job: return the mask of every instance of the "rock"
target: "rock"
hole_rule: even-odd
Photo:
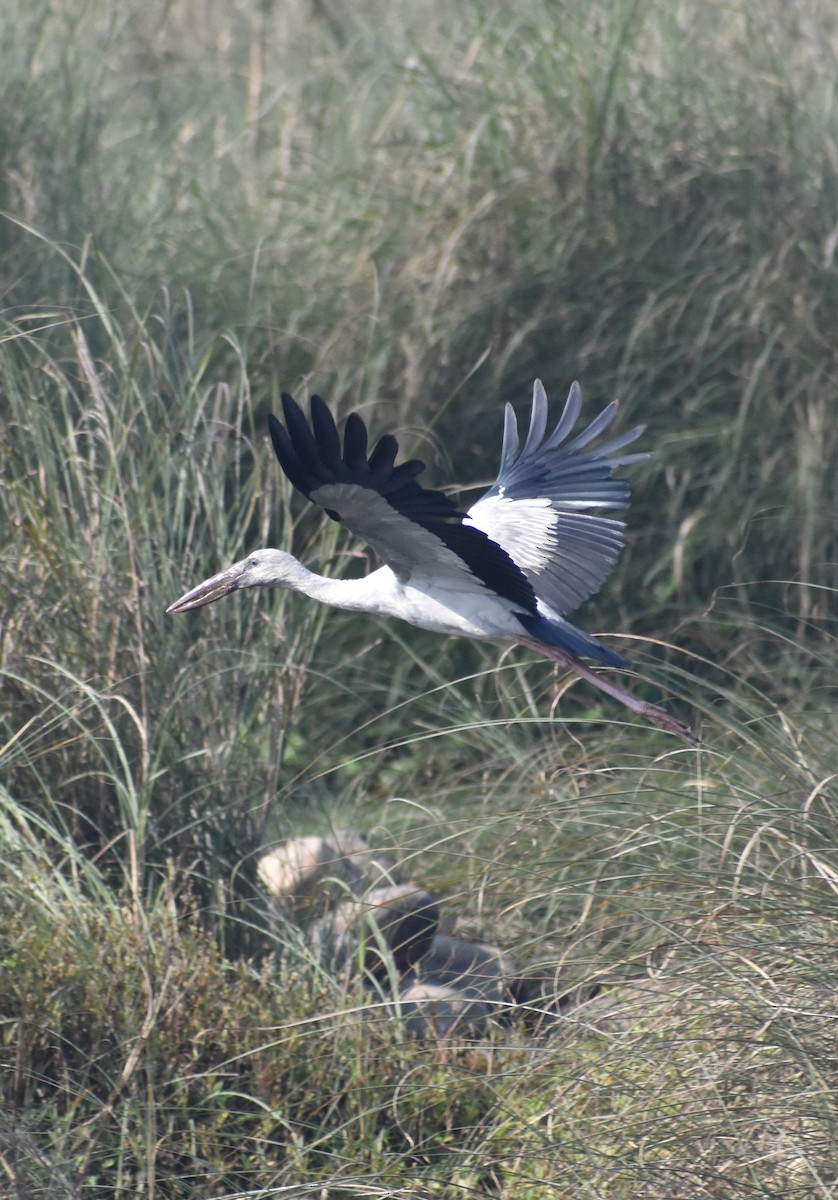
[[[414,884],[409,883],[397,886],[372,888],[357,900],[345,901],[333,912],[321,918],[312,928],[312,940],[317,951],[336,965],[344,964],[356,955],[361,939],[364,943],[364,969],[379,978],[386,978],[390,971],[389,958],[398,976],[402,975],[417,963],[430,949],[438,926],[439,910],[434,897]]]
[[[398,1004],[393,1006],[405,1022],[407,1032],[414,1037],[422,1039],[432,1038],[443,1039],[454,1035],[476,1037],[485,1033],[490,1018],[490,1006],[453,985],[429,979],[414,982],[399,992]]]
[[[493,1008],[499,1016],[506,1016],[510,1006],[516,1003],[511,984],[517,976],[517,970],[512,960],[497,947],[448,936],[437,933],[427,954],[422,957],[409,976],[403,980],[402,994],[415,983],[430,981],[437,985],[453,986],[460,995],[483,1002]]]
[[[357,876],[363,888],[372,888],[393,886],[399,883],[399,873],[396,861],[391,854],[372,848],[364,835],[354,831],[334,830],[327,836],[326,841],[334,850],[335,861],[344,861],[348,864],[350,871],[357,872]]]
[[[257,863],[257,873],[261,882],[272,896],[296,909],[312,906],[316,893],[322,892],[322,907],[336,903],[348,888],[357,893],[384,884],[392,885],[397,875],[396,863],[391,856],[372,850],[363,834],[352,830],[334,830],[327,837],[311,836],[290,839],[262,856]],[[328,887],[329,882],[339,888],[336,897],[334,887]]]
[[[293,838],[261,857],[257,863],[257,873],[260,880],[271,895],[279,899],[289,899],[299,897],[314,888],[324,877],[333,852],[324,838],[316,836]]]

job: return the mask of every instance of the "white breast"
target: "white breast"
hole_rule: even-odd
[[[448,587],[423,577],[421,572],[414,572],[409,583],[403,584],[385,567],[373,574],[378,577],[386,572],[390,576],[382,599],[391,615],[433,632],[491,641],[516,639],[521,633],[521,627],[514,615],[512,603],[496,595],[475,581],[472,587]]]

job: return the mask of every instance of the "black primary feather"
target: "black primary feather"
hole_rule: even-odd
[[[308,498],[323,484],[346,483],[374,491],[401,515],[429,532],[461,559],[476,578],[529,613],[537,612],[536,597],[531,584],[509,554],[477,527],[462,524],[465,515],[444,492],[423,488],[415,477],[425,469],[425,464],[416,459],[394,466],[399,444],[391,434],[382,435],[367,459],[367,430],[358,413],[350,413],[344,430],[343,453],[334,421],[322,398],[311,397],[311,427],[291,395],[281,394],[285,429],[271,413],[268,419],[271,438],[279,463],[292,485]],[[330,508],[327,515],[340,520],[340,513]]]

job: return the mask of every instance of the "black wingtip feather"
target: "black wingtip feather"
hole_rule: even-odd
[[[268,427],[279,463],[294,486],[309,499],[322,485],[339,482],[373,490],[407,520],[427,530],[461,559],[475,577],[528,612],[536,611],[536,598],[530,583],[506,551],[477,528],[463,524],[464,515],[445,492],[424,489],[415,478],[424,470],[424,463],[416,459],[394,466],[399,447],[395,436],[383,434],[367,458],[367,433],[363,420],[353,412],[345,423],[342,456],[335,421],[323,400],[315,395],[311,400],[311,427],[298,404],[286,392],[281,396],[285,428],[271,415]],[[324,509],[333,520],[341,520],[341,513],[332,507]]]
[[[326,466],[337,475],[342,465],[341,447],[336,425],[332,414],[323,400],[319,395],[312,395],[310,401],[311,421],[315,439],[321,457]]]
[[[372,475],[388,472],[393,468],[398,449],[398,442],[392,434],[384,434],[379,439],[369,457],[369,467]]]
[[[305,416],[297,403],[290,395],[283,393],[281,399],[287,432],[296,455],[304,470],[316,478],[321,465],[317,444]]]
[[[275,453],[282,469],[292,485],[308,497],[309,493],[308,477],[296,453],[286,430],[273,414],[268,414],[268,421],[269,432]]]
[[[344,430],[344,436],[343,457],[346,467],[351,471],[363,470],[368,471],[367,456],[367,447],[368,443],[366,426],[361,418],[355,411],[348,415]]]

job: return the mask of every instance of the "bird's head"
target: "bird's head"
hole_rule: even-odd
[[[167,614],[186,612],[212,603],[237,590],[262,586],[285,587],[293,586],[294,580],[303,568],[291,554],[276,549],[259,549],[193,588],[169,606],[166,610]]]

